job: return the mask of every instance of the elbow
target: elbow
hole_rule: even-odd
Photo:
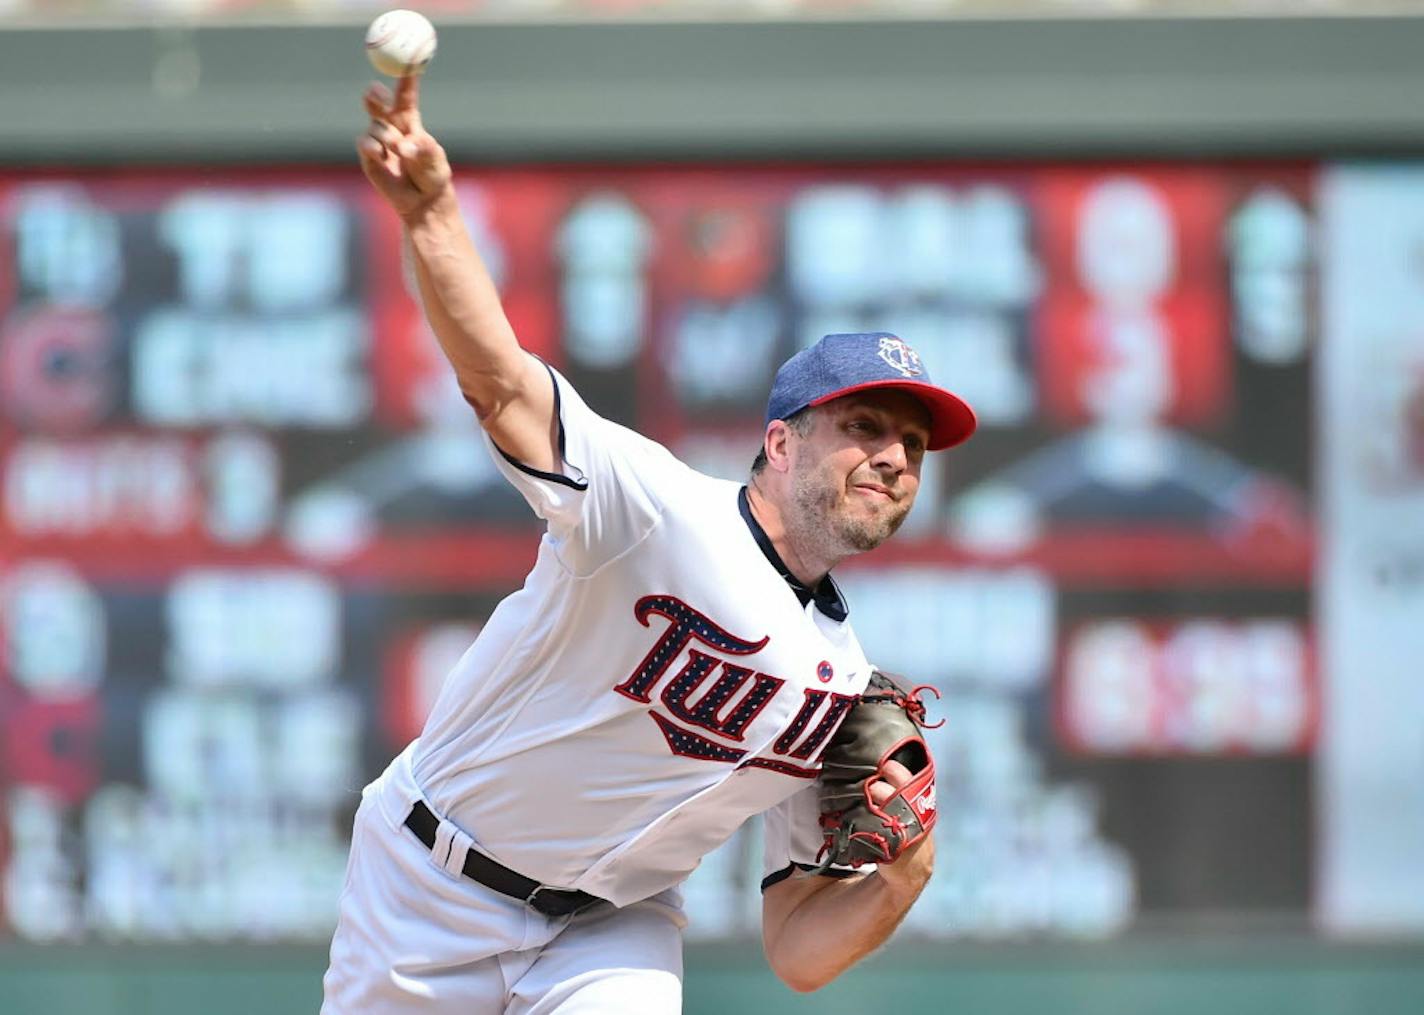
[[[825,978],[808,976],[803,973],[778,971],[777,975],[783,984],[796,993],[808,994],[817,991],[829,983],[831,978]]]
[[[828,984],[835,979],[836,971],[815,969],[772,954],[768,952],[767,956],[768,962],[773,972],[784,985],[794,992],[806,994],[815,992]]]
[[[517,401],[523,393],[517,385],[517,379],[493,372],[478,372],[468,369],[457,372],[457,381],[462,397],[475,412],[482,425],[487,425],[498,417],[504,410]]]

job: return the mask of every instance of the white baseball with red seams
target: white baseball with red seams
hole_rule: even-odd
[[[380,15],[371,23],[366,34],[365,47],[368,58],[378,71],[393,78],[423,73],[435,53],[437,42],[436,31],[428,19],[416,11],[396,9]]]

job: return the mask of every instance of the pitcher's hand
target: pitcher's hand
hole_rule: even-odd
[[[427,209],[438,199],[450,192],[452,174],[444,149],[423,127],[418,106],[419,75],[400,78],[393,96],[383,84],[373,83],[362,98],[371,122],[367,132],[358,139],[357,148],[363,171],[370,182],[403,220],[409,221]]]

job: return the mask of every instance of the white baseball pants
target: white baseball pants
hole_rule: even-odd
[[[685,924],[675,890],[621,909],[602,903],[572,916],[548,918],[521,903],[437,864],[431,853],[394,815],[404,815],[416,794],[405,755],[365,791],[354,824],[352,845],[324,987],[323,1015],[383,1015],[388,1012],[438,1015],[677,1015],[681,1010],[682,928]],[[464,849],[448,851],[456,868]]]

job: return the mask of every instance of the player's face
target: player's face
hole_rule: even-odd
[[[919,485],[920,471],[930,431],[928,413],[918,400],[900,391],[879,390],[839,398],[818,408],[810,434],[796,439],[793,454],[792,496],[797,510],[794,525],[800,537],[828,544],[827,550],[837,554],[873,550],[898,529],[911,508]]]

